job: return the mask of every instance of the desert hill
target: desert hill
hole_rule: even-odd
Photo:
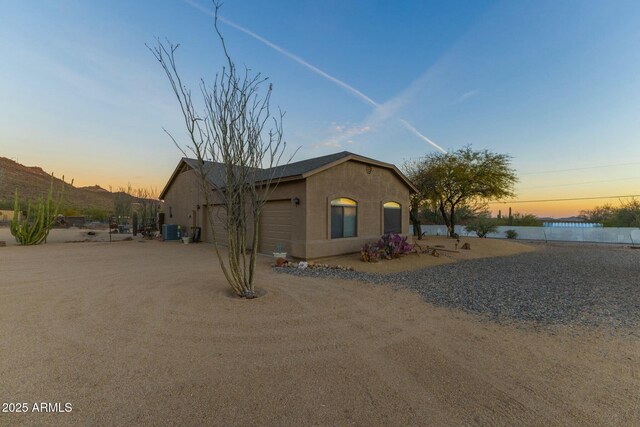
[[[0,157],[0,208],[13,209],[16,188],[21,199],[35,201],[42,195],[46,197],[50,189],[52,177],[40,167],[34,166],[26,166],[4,157]],[[65,177],[66,181],[63,206],[83,213],[95,209],[110,212],[114,211],[114,202],[116,197],[125,195],[116,191],[113,193],[97,185],[86,187],[76,187],[71,185],[69,177]],[[59,175],[52,179],[54,183],[54,196],[55,198],[64,183]],[[134,201],[134,197],[126,195]]]

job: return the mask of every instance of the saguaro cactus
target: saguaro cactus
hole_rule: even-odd
[[[57,204],[53,200],[53,174],[52,177],[51,185],[46,202],[41,195],[33,212],[30,201],[28,204],[26,216],[21,218],[20,201],[18,191],[16,188],[14,206],[14,215],[10,227],[11,233],[19,244],[24,245],[34,245],[42,243],[46,238],[53,227],[62,202],[64,190],[64,176],[62,188],[58,196]]]

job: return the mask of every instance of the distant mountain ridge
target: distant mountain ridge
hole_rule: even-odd
[[[0,206],[7,208],[12,208],[16,189],[18,190],[19,195],[22,200],[36,201],[40,195],[46,197],[50,189],[52,177],[39,166],[26,166],[4,157],[0,157]],[[63,206],[69,208],[73,208],[83,212],[88,209],[95,208],[111,212],[114,208],[114,200],[119,193],[113,193],[97,185],[84,187],[75,187],[66,181]],[[59,193],[63,183],[61,177],[53,177],[54,197]],[[70,181],[69,176],[64,179]]]

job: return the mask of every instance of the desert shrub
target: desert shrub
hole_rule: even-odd
[[[409,253],[413,250],[413,245],[407,242],[408,236],[401,236],[400,234],[392,233],[384,234],[376,243],[367,243],[361,247],[361,251],[362,260],[366,262],[376,262],[382,259],[393,259]]]
[[[387,259],[397,258],[410,252],[413,250],[413,246],[407,242],[407,236],[402,236],[395,233],[387,233],[382,236],[378,242],[377,245],[380,250],[383,257]]]
[[[468,232],[475,232],[476,235],[481,238],[485,238],[487,234],[497,231],[497,226],[492,220],[488,218],[484,218],[480,217],[475,219],[468,224],[464,229]]]
[[[69,206],[62,208],[60,212],[63,216],[80,216],[81,214],[80,210],[75,207]]]
[[[532,214],[524,214],[515,212],[511,217],[507,216],[499,216],[495,219],[496,225],[523,226],[542,226],[543,221],[534,215]]]
[[[518,235],[518,234],[515,230],[511,229],[507,230],[506,229],[505,234],[507,239],[516,239]]]
[[[380,249],[376,243],[365,243],[361,248],[361,254],[363,262],[378,262],[380,259]]]
[[[98,207],[89,207],[84,210],[83,213],[87,219],[92,221],[107,222],[109,215],[108,211]]]

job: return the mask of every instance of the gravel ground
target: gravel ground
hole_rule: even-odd
[[[543,324],[571,324],[588,326],[631,327],[640,325],[640,250],[598,246],[548,245],[535,252],[505,257],[477,259],[411,271],[383,275],[350,271],[315,269],[300,270],[294,269],[275,269],[282,272],[297,275],[357,280],[373,283],[399,285],[419,293],[427,301],[439,306],[449,307],[487,315],[493,320],[502,322],[514,320],[531,321]]]

